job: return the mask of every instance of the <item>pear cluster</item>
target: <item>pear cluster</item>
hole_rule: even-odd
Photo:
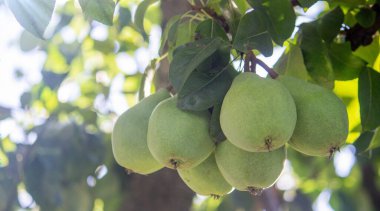
[[[220,116],[220,126],[228,140],[215,144],[209,134],[211,116],[208,110],[202,111],[185,111],[177,108],[177,96],[172,97],[167,90],[160,90],[139,102],[138,104],[124,112],[116,121],[112,135],[112,146],[115,159],[122,166],[132,172],[146,175],[165,167],[177,170],[178,174],[189,187],[198,194],[219,197],[227,194],[234,188],[243,191],[248,191],[253,194],[257,194],[274,184],[282,172],[286,158],[286,147],[289,146],[302,153],[313,156],[330,156],[344,143],[348,133],[347,111],[340,99],[329,90],[301,80],[287,76],[281,76],[276,79],[262,78],[253,73],[241,73],[234,80],[223,101]]]

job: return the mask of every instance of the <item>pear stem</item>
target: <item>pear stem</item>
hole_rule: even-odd
[[[278,73],[276,73],[273,69],[268,66],[262,61],[261,60],[256,58],[256,63],[261,66],[264,70],[268,72],[268,73],[272,79],[276,79],[278,77]]]
[[[252,51],[248,51],[246,54],[244,68],[244,72],[251,72],[255,73],[256,71],[256,65],[260,65],[270,76],[273,80],[274,79],[278,77],[278,73],[276,73],[273,69],[266,65],[263,61],[259,59],[254,55]]]
[[[170,84],[167,86],[166,87],[167,91],[172,94],[176,94],[175,93],[174,87]]]

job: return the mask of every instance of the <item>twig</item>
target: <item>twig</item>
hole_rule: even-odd
[[[206,13],[207,14],[210,16],[221,25],[226,33],[228,33],[230,29],[226,19],[224,16],[220,15],[218,15],[215,11],[210,8],[194,5],[190,5],[193,11],[202,12]]]

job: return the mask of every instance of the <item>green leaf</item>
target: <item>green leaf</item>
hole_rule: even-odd
[[[120,6],[119,10],[119,14],[118,21],[119,21],[118,28],[119,32],[126,26],[130,25],[132,21],[132,16],[131,12],[128,8]]]
[[[339,32],[344,20],[344,15],[342,10],[340,7],[336,7],[321,18],[318,21],[319,26],[319,30],[323,40],[327,41],[325,42],[330,42],[336,37]]]
[[[43,79],[44,84],[46,84],[49,88],[53,90],[58,88],[61,84],[68,74],[68,73],[59,74],[49,71],[43,70],[41,72]]]
[[[223,40],[219,38],[212,39],[205,39],[193,42],[186,45],[180,47],[175,50],[172,63],[170,64],[169,75],[169,79],[171,83],[177,92],[180,92],[187,79],[194,70],[205,60],[214,53],[217,49],[221,48],[224,44]]]
[[[234,2],[239,10],[240,13],[243,14],[250,8],[249,5],[246,0],[234,0]]]
[[[11,109],[4,107],[0,106],[0,120],[6,119],[7,118],[11,116]]]
[[[371,142],[368,148],[368,150],[373,150],[371,149],[379,148],[380,146],[380,127],[379,127],[375,130],[373,138],[372,137]]]
[[[380,127],[379,127],[375,129],[377,130],[371,131],[366,131],[362,133],[361,134],[358,139],[354,142],[354,145],[359,153],[360,153],[375,149],[380,147]]]
[[[176,33],[174,32],[170,33],[172,29],[173,29],[177,30],[178,24],[180,20],[180,16],[178,15],[171,17],[165,26],[165,28],[162,36],[161,39],[160,49],[159,50],[160,54],[163,54],[166,42],[167,42],[170,35],[172,36]]]
[[[178,94],[178,107],[185,110],[204,110],[209,108],[213,106],[214,104],[219,103],[223,100],[225,94],[228,90],[232,81],[232,67],[228,66],[229,60],[229,49],[220,49],[208,58],[197,67],[196,70],[191,73],[180,92]]]
[[[6,0],[6,2],[12,12],[15,16],[17,20],[24,28],[37,37],[44,40],[44,33],[51,19],[55,5],[56,0],[41,0],[37,1],[13,0]]]
[[[376,17],[376,12],[368,8],[362,8],[355,16],[355,18],[360,25],[366,28],[370,27],[374,24]]]
[[[195,31],[197,37],[201,39],[208,38],[214,38],[219,37],[224,40],[227,41],[229,41],[227,36],[222,26],[215,21],[210,19],[209,19],[200,23],[197,27]]]
[[[107,25],[112,25],[113,23],[113,16],[115,8],[115,2],[112,0],[79,0],[80,5],[84,14],[86,18],[93,19]]]
[[[143,0],[138,6],[135,13],[134,20],[135,25],[141,34],[143,35],[144,39],[147,39],[147,34],[145,31],[144,24],[144,20],[145,14],[149,6],[154,3],[158,1],[159,0]]]
[[[29,32],[25,30],[26,31],[23,31],[20,37],[19,41],[20,49],[23,51],[27,52],[34,49],[38,46],[44,42],[40,41],[42,40],[37,38]]]
[[[357,150],[358,154],[359,153],[367,151],[368,148],[374,135],[374,132],[372,131],[366,131],[362,133],[361,133],[359,137],[355,140],[354,145]]]
[[[312,78],[319,84],[326,87],[331,88],[333,87],[334,79],[334,74],[330,59],[329,59],[327,46],[326,45],[319,33],[315,22],[310,23],[305,23],[300,26],[301,31],[301,35],[300,39],[301,45],[300,45],[304,59],[304,62],[309,73]]]
[[[360,72],[364,70],[366,68],[366,64],[364,61],[352,54],[351,48],[349,43],[347,42],[342,44],[333,43],[329,46],[329,50],[328,51],[330,58],[334,71],[334,75],[336,80],[351,80],[357,78]]]
[[[183,45],[190,42],[194,40],[195,35],[195,31],[198,23],[194,21],[186,21],[179,24],[176,33],[175,45],[176,47],[182,45]]]
[[[240,21],[236,35],[233,42],[233,47],[238,50],[242,52],[246,52],[250,50],[256,49],[260,51],[264,56],[268,56],[272,55],[273,51],[273,46],[270,34],[269,33],[266,22],[266,15],[260,11],[254,10],[244,15]]]
[[[305,8],[309,8],[310,7],[318,1],[319,0],[298,0],[299,3],[301,7]]]
[[[286,0],[287,1],[281,0],[263,0],[261,5],[256,7],[255,9],[264,11],[262,12],[268,16],[266,18],[269,32],[272,38],[275,43],[282,46],[283,42],[290,37],[295,27],[296,16],[292,5],[290,1]]]
[[[233,76],[227,67],[221,71],[211,78],[204,73],[195,70],[184,87],[192,87],[186,89],[187,93],[182,93],[178,95],[178,107],[184,110],[202,111],[209,108],[222,101],[230,86],[233,80]],[[192,92],[189,91],[192,90]]]
[[[273,68],[277,73],[291,76],[306,80],[310,79],[310,77],[305,66],[303,57],[302,52],[299,46],[289,42],[289,44],[283,54],[276,63]]]
[[[367,46],[360,46],[353,54],[359,57],[368,63],[369,66],[380,71],[380,68],[377,69],[377,68],[373,66],[375,65],[376,61],[379,56],[379,54],[373,52],[380,52],[380,43],[379,36],[376,36],[371,44]]]
[[[361,123],[362,125],[363,131],[373,130],[379,126],[380,124],[380,73],[377,72],[369,68],[365,69],[367,70],[361,72],[359,76],[358,94],[360,106]]]
[[[215,143],[218,143],[223,141],[227,139],[221,128],[220,121],[220,114],[222,103],[219,103],[213,106],[210,123],[210,135]]]

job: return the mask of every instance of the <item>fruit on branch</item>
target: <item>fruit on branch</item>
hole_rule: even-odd
[[[227,182],[237,189],[243,191],[248,191],[253,194],[260,193],[262,189],[272,186],[280,175],[284,166],[284,162],[286,158],[286,151],[285,146],[270,152],[249,152],[236,147],[227,140],[219,144],[216,149],[215,156],[217,165]]]
[[[277,149],[284,145],[290,138],[293,132],[297,118],[295,105],[291,96],[286,87],[276,80],[263,78],[253,73],[247,72],[241,74],[235,78],[223,101],[220,118],[221,127],[228,140],[239,148],[253,152],[265,152]]]
[[[296,104],[297,114],[297,123],[293,134],[289,142],[289,145],[298,151],[311,156],[330,156],[344,144],[348,134],[348,116],[346,108],[342,101],[331,91],[320,86],[312,84],[302,80],[289,76],[281,76],[277,79],[286,86],[292,95]]]
[[[147,134],[149,119],[154,108],[163,100],[170,97],[169,91],[162,89],[144,99],[136,105],[123,113],[117,120],[114,127],[112,135],[112,147],[114,156],[118,164],[133,172],[141,174],[149,174],[162,168],[163,166],[152,157],[147,145]]]
[[[199,164],[211,154],[215,147],[215,146],[209,134],[209,127],[210,115],[207,110],[199,112],[187,111],[180,110],[177,106],[177,97],[173,97],[165,100],[158,105],[153,112],[150,118],[148,129],[148,147],[155,159],[168,168],[179,169],[192,168]]]
[[[222,175],[219,170],[216,163],[214,153],[212,153],[207,159],[200,164],[193,168],[189,169],[178,169],[178,172],[183,181],[195,192],[201,195],[212,196],[216,198],[227,194],[231,191],[232,187],[227,182]]]

